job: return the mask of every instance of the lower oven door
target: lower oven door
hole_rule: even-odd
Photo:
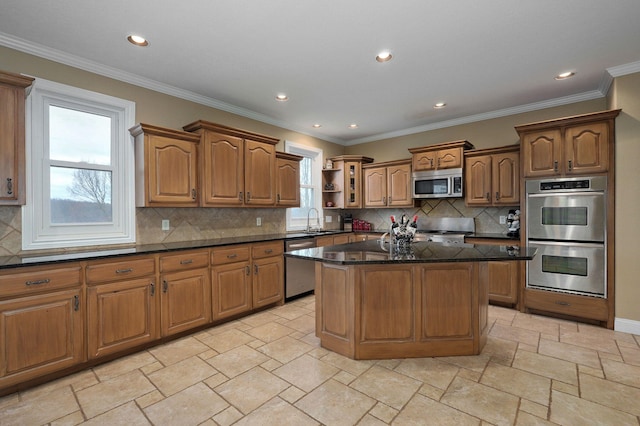
[[[527,288],[559,291],[592,296],[606,297],[606,261],[604,244],[594,243],[577,243],[538,241],[529,241],[529,246],[538,249],[537,253],[532,260],[527,263]]]

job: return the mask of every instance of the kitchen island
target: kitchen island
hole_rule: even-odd
[[[316,334],[320,339],[322,347],[354,359],[381,359],[479,354],[486,343],[488,331],[488,261],[521,261],[532,260],[536,249],[477,244],[459,244],[449,245],[431,242],[417,242],[404,249],[375,240],[355,243],[294,251],[284,255],[315,261]]]

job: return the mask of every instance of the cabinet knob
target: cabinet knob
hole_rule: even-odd
[[[13,193],[13,183],[11,178],[7,178],[7,193],[8,195],[12,195]]]

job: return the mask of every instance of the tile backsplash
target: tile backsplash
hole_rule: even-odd
[[[151,244],[192,240],[212,239],[237,236],[285,233],[286,209],[264,208],[136,208],[137,244]],[[375,230],[386,231],[390,224],[389,215],[399,217],[403,214],[410,216],[417,214],[419,219],[426,217],[471,217],[475,219],[476,233],[506,233],[506,225],[499,224],[499,216],[507,216],[508,210],[516,207],[466,207],[463,199],[422,200],[419,207],[400,209],[369,209],[347,210],[353,217],[372,223]],[[22,234],[21,207],[0,207],[0,257],[21,254]],[[331,223],[324,223],[327,229],[337,229],[339,225],[337,211],[325,211],[325,215],[330,215],[334,218]],[[166,219],[170,221],[170,229],[166,231],[161,230],[161,222]],[[261,218],[262,225],[257,227],[256,222],[257,217]]]

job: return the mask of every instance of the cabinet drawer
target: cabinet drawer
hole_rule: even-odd
[[[209,263],[209,255],[208,251],[200,251],[196,252],[190,252],[173,255],[162,256],[160,259],[160,272],[177,271],[203,267],[207,267]]]
[[[0,297],[12,296],[29,293],[71,287],[80,285],[82,281],[80,266],[70,266],[63,268],[20,268],[18,272],[0,275]]]
[[[137,258],[139,259],[124,260],[106,263],[91,264],[86,267],[86,274],[87,284],[91,284],[139,277],[155,274],[155,260],[152,258]]]
[[[591,319],[606,321],[608,317],[607,300],[599,298],[567,294],[556,292],[539,290],[525,289],[524,299],[526,308],[568,315],[580,318]]]
[[[212,249],[211,263],[214,265],[219,265],[226,264],[243,261],[248,261],[250,256],[250,245],[236,245],[238,246],[233,246],[216,249]]]
[[[275,242],[260,243],[252,245],[252,258],[256,259],[275,256],[282,255],[283,253],[283,241],[273,241]]]

